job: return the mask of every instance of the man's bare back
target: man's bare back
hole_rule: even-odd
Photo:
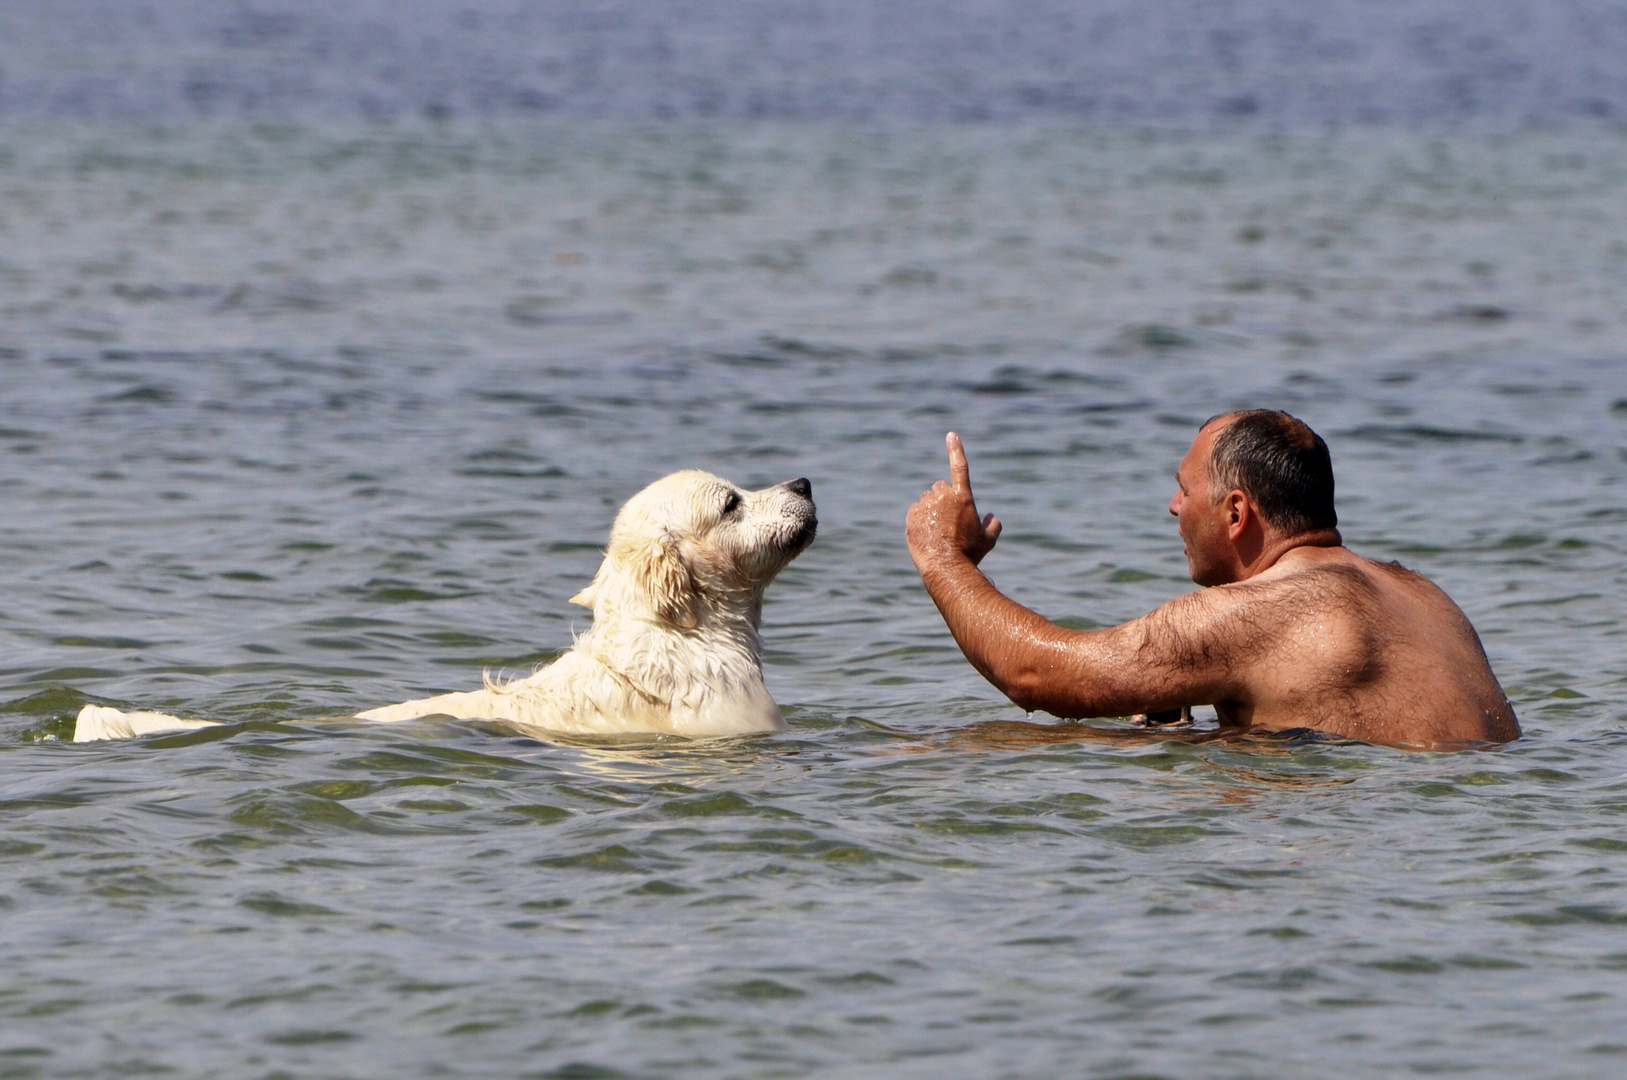
[[[1180,597],[1142,617],[1102,631],[1066,631],[1004,596],[975,567],[1001,532],[997,518],[978,518],[963,450],[953,434],[949,439],[953,484],[939,483],[911,508],[906,529],[911,551],[925,584],[968,660],[1018,705],[1070,718],[1123,716],[1212,703],[1224,725],[1267,731],[1306,727],[1366,741],[1433,746],[1507,741],[1520,735],[1516,717],[1490,668],[1473,626],[1447,595],[1428,580],[1397,565],[1372,562],[1342,547],[1336,528],[1281,530],[1264,521],[1247,494],[1211,485],[1209,454],[1226,417],[1201,431],[1177,474],[1180,489],[1169,507],[1179,519],[1195,581],[1212,586]]]
[[[1377,564],[1342,547],[1295,547],[1255,578],[1183,596],[1145,617],[1147,652],[1163,652],[1153,641],[1169,640],[1167,663],[1194,673],[1206,666],[1213,667],[1211,701],[1223,723],[1267,731],[1306,727],[1368,741],[1395,743],[1505,741],[1518,737],[1519,727],[1468,620],[1444,592],[1421,576],[1394,564]]]

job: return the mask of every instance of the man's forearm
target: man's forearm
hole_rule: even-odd
[[[1066,716],[1103,715],[1091,707],[1092,678],[1080,668],[1079,650],[1087,649],[1086,635],[1068,632],[1002,594],[963,553],[952,551],[915,558],[922,580],[967,660],[993,685],[1021,707]]]

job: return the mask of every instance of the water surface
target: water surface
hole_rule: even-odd
[[[0,551],[7,585],[0,606],[0,1075],[485,1076],[1043,1076],[1605,1075],[1620,1067],[1627,900],[1623,630],[1627,140],[1609,127],[1447,134],[1368,127],[1316,134],[1112,129],[496,121],[259,123],[236,119],[141,128],[16,122],[0,130]],[[1016,598],[1074,627],[1115,623],[1191,588],[1166,504],[1176,463],[1203,417],[1245,404],[1294,410],[1331,442],[1346,538],[1358,551],[1414,566],[1447,587],[1477,625],[1528,736],[1503,750],[1449,756],[1286,738],[1245,745],[1108,746],[1038,737],[962,660],[915,577],[900,537],[903,508],[943,471],[943,430],[965,434],[981,504],[1008,525],[986,568]],[[532,668],[566,645],[588,616],[565,602],[592,574],[615,507],[652,477],[695,465],[752,485],[811,477],[822,534],[769,593],[767,678],[791,725],[783,736],[709,746],[548,744],[483,724],[325,725],[320,718]],[[220,730],[114,744],[64,743],[86,700],[232,720]]]

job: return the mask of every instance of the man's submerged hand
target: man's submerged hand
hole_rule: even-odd
[[[953,552],[960,552],[975,565],[993,548],[1002,529],[1000,521],[992,514],[979,517],[973,496],[965,452],[959,436],[951,431],[946,437],[951,475],[950,482],[938,481],[909,509],[906,520],[906,537],[911,554],[918,568],[924,570],[927,564]]]

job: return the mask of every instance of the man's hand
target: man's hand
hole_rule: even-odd
[[[951,482],[938,481],[909,509],[906,520],[906,536],[909,548],[918,568],[947,554],[958,551],[976,565],[993,548],[1002,529],[1000,521],[992,514],[979,517],[973,496],[965,452],[959,436],[951,431],[946,437],[951,474]]]

